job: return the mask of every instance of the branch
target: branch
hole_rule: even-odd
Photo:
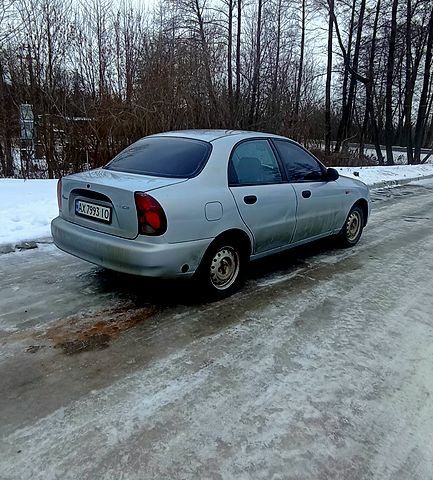
[[[369,78],[361,75],[356,71],[353,68],[350,64],[350,60],[342,40],[341,35],[337,21],[334,9],[331,5],[331,1],[327,0],[328,5],[337,36],[337,38],[343,57],[345,66],[348,70],[356,79],[358,81],[364,84],[371,82]]]

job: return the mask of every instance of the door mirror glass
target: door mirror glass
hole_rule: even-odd
[[[337,170],[333,168],[327,168],[326,175],[328,181],[334,181],[338,179],[339,178],[339,174]]]

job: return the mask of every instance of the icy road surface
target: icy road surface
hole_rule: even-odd
[[[153,284],[126,276],[107,273],[45,245],[35,250],[0,256],[0,479],[220,479],[433,479],[433,181],[424,182],[375,192],[373,214],[359,246],[348,250],[333,250],[327,242],[253,265],[246,288],[228,300],[211,304],[199,304],[185,284]]]

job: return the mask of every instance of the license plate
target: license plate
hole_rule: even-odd
[[[110,223],[111,221],[111,208],[87,202],[80,200],[76,200],[75,205],[75,213],[78,215],[92,218],[103,222]]]

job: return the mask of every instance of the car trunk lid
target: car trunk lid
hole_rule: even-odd
[[[120,237],[132,239],[138,235],[138,224],[134,196],[135,191],[147,192],[167,186],[186,181],[186,179],[178,178],[155,177],[100,169],[90,171],[68,176],[62,179],[62,201],[61,218],[84,227]],[[101,211],[108,217],[107,207],[110,213],[110,218],[96,218],[89,216]],[[87,211],[83,210],[83,206],[87,206]]]

